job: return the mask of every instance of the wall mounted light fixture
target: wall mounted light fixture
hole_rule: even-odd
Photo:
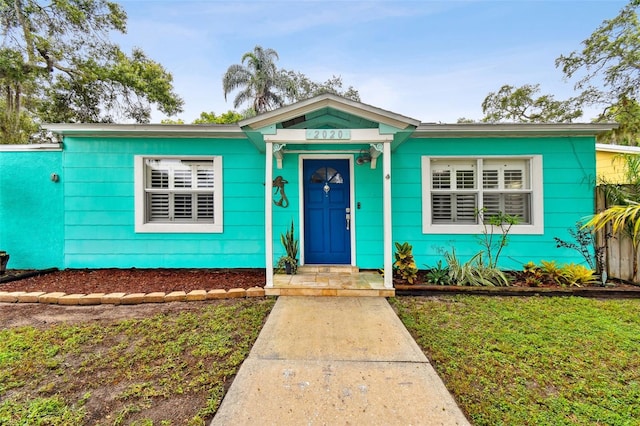
[[[371,155],[369,151],[370,150],[362,149],[356,160],[356,164],[360,165],[371,162]]]

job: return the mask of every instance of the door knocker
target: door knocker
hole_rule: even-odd
[[[275,188],[273,201],[275,205],[280,207],[287,208],[289,204],[288,198],[285,193],[285,185],[289,182],[281,177],[283,176],[277,176],[273,181],[273,187]],[[276,201],[275,197],[279,192],[280,194],[280,199]]]
[[[328,183],[329,182],[326,182],[323,188],[323,190],[325,193],[325,197],[328,197],[329,192],[331,189]]]

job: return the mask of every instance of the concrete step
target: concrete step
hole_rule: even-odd
[[[345,274],[349,274],[354,275],[359,273],[359,268],[355,266],[347,265],[315,265],[305,265],[299,266],[297,270],[297,274],[307,274],[328,273]]]
[[[270,296],[337,296],[354,297],[358,296],[391,297],[395,296],[395,289],[384,287],[383,277],[375,271],[368,271],[360,272],[357,267],[341,265],[307,265],[299,269],[295,275],[277,274],[273,276],[273,287],[265,287],[265,295]]]
[[[334,288],[323,288],[304,286],[288,286],[286,287],[279,287],[265,288],[265,296],[320,296],[324,297],[328,296],[341,297],[395,297],[395,289],[382,289]]]

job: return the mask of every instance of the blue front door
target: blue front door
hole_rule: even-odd
[[[304,234],[305,238],[304,249],[304,258],[306,264],[351,264],[350,215],[350,179],[349,160],[323,159],[304,160],[303,166],[304,186]]]

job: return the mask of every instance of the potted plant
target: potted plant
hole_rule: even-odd
[[[6,267],[10,257],[11,256],[5,252],[7,251],[0,251],[0,275],[3,275],[6,271]]]
[[[281,234],[281,242],[287,255],[282,255],[278,261],[277,268],[281,270],[284,269],[287,274],[295,274],[297,269],[298,260],[297,258],[299,247],[299,242],[294,236],[294,223],[292,219],[290,228],[285,234]]]
[[[295,274],[297,269],[297,260],[284,255],[279,258],[276,268],[278,272],[284,272],[288,275]]]

